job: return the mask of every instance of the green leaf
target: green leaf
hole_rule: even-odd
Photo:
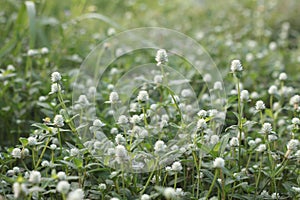
[[[75,164],[77,168],[81,169],[83,166],[83,160],[81,158],[77,158],[75,157],[73,161],[74,161],[74,165]]]
[[[26,147],[28,143],[28,142],[27,138],[21,138],[23,137],[19,138],[19,140],[24,148],[25,147]]]

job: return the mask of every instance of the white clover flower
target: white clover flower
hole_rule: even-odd
[[[258,99],[259,98],[259,94],[258,93],[254,91],[254,92],[251,93],[250,96],[252,99]]]
[[[248,143],[249,146],[252,147],[256,145],[255,141],[253,140],[249,140]]]
[[[137,100],[140,101],[144,102],[149,100],[149,95],[147,91],[142,90],[140,91],[139,92],[139,93],[137,97]]]
[[[199,130],[203,130],[207,128],[207,124],[205,120],[201,118],[201,119],[198,120],[197,125],[197,129]]]
[[[277,86],[273,85],[269,87],[271,88],[268,89],[268,93],[271,95],[274,95],[278,93],[278,89]]]
[[[203,77],[203,81],[208,83],[212,81],[212,78],[210,74],[205,74]]]
[[[295,125],[300,125],[300,119],[296,117],[292,119],[292,123]]]
[[[119,164],[121,164],[128,160],[128,154],[126,149],[123,145],[119,145],[115,148],[115,152],[116,160]]]
[[[159,65],[164,64],[168,62],[168,56],[165,49],[159,49],[156,54],[155,60],[157,61],[157,66],[161,66]]]
[[[30,56],[34,56],[38,54],[38,51],[35,49],[30,49],[27,51],[27,55]]]
[[[24,148],[22,152],[23,157],[24,156],[28,156],[29,154],[29,150],[26,148]]]
[[[60,73],[58,72],[53,72],[51,75],[51,80],[54,84],[55,83],[61,80],[61,78],[62,78]]]
[[[161,153],[162,153],[166,151],[167,146],[165,144],[162,140],[158,140],[158,142],[157,140],[154,147],[155,153],[158,153],[156,154]]]
[[[279,138],[275,135],[268,135],[268,140],[269,142],[273,142],[277,140]]]
[[[79,155],[79,150],[76,148],[72,148],[70,151],[70,156],[75,156]]]
[[[287,149],[290,150],[297,150],[297,148],[299,144],[299,140],[295,139],[291,139],[288,143],[287,145]]]
[[[119,198],[115,197],[114,197],[109,200],[119,200]]]
[[[61,91],[61,87],[60,84],[56,83],[53,83],[51,86],[51,93],[58,93],[56,92]]]
[[[7,67],[7,70],[10,71],[15,71],[15,67],[13,65],[9,64]]]
[[[269,48],[272,52],[273,51],[276,50],[277,46],[276,42],[272,41],[271,43],[270,41]]]
[[[196,114],[201,118],[205,118],[207,115],[207,111],[203,110],[201,110]]]
[[[43,162],[42,160],[41,166],[45,167],[49,167],[50,164],[49,161],[45,160]]]
[[[14,174],[19,174],[20,172],[20,168],[18,167],[13,167],[13,170]]]
[[[219,81],[218,81],[214,83],[214,90],[222,90],[223,87],[221,82]]]
[[[118,124],[123,125],[127,124],[128,122],[128,118],[124,115],[120,115],[118,119]]]
[[[42,47],[44,48],[40,48],[42,49],[40,50],[42,54],[48,54],[49,53],[49,49],[46,47]]]
[[[26,185],[23,183],[19,184],[21,183],[15,182],[13,185],[12,190],[13,188],[14,198],[16,198],[16,199],[20,197],[22,193],[27,195],[29,192]]]
[[[232,72],[241,71],[243,70],[242,64],[241,64],[240,60],[233,60],[231,63],[231,70]]]
[[[116,127],[112,127],[114,128],[111,128],[110,133],[113,134],[118,134],[119,131],[118,130]]]
[[[31,146],[35,146],[37,143],[37,141],[35,137],[34,137],[31,136],[27,138],[28,142],[28,145]]]
[[[167,199],[172,199],[176,198],[176,192],[173,188],[169,187],[167,188],[165,188],[163,192],[164,197]]]
[[[281,107],[279,102],[275,102],[273,105],[273,109],[274,111],[278,111],[280,108]]]
[[[144,194],[141,196],[141,200],[151,200],[151,198],[148,194]]]
[[[12,151],[11,155],[15,158],[21,158],[22,154],[21,153],[21,149],[18,148],[14,148]]]
[[[59,180],[66,180],[67,178],[67,176],[65,172],[61,171],[57,173],[57,176]]]
[[[280,196],[279,193],[272,193],[271,198],[274,199],[279,199]]]
[[[261,196],[265,196],[263,197],[269,196],[269,193],[265,190],[264,190],[261,192]]]
[[[283,72],[279,74],[279,79],[280,81],[284,81],[287,80],[287,74]]]
[[[262,127],[262,133],[267,134],[271,133],[272,131],[272,125],[269,123],[264,123]]]
[[[57,145],[55,144],[51,144],[50,147],[51,150],[55,150],[57,147]]]
[[[219,157],[218,157],[214,160],[213,165],[213,167],[216,168],[223,168],[225,165],[225,160],[223,158]]]
[[[62,115],[56,115],[53,120],[55,126],[56,125],[58,127],[63,127],[64,125],[64,119]]]
[[[240,96],[241,100],[244,101],[248,101],[249,99],[249,94],[248,90],[242,90]]]
[[[264,110],[265,109],[265,105],[263,101],[260,100],[256,102],[256,106],[255,106],[257,110]]]
[[[112,84],[108,84],[107,87],[108,90],[112,90],[116,87]]]
[[[124,137],[122,136],[124,135],[118,134],[117,134],[115,138],[116,143],[119,144],[124,144],[126,141]]]
[[[59,192],[63,194],[67,194],[70,188],[70,184],[66,181],[60,181],[57,185],[56,190]]]
[[[259,152],[263,152],[267,149],[265,144],[261,144],[257,147],[256,151]]]
[[[102,127],[106,125],[101,121],[102,120],[97,119],[96,118],[93,122],[93,126],[98,127]]]
[[[193,92],[189,89],[183,89],[181,92],[181,96],[185,98],[193,96]]]
[[[89,101],[86,95],[80,95],[77,102],[82,105],[84,106],[89,105]]]
[[[107,187],[105,183],[100,183],[102,184],[99,184],[98,188],[101,190],[106,190]]]
[[[181,163],[178,161],[177,161],[173,163],[172,166],[172,170],[176,172],[179,172],[183,169]]]
[[[119,96],[117,92],[111,92],[109,98],[109,102],[112,103],[117,103],[119,100]]]
[[[294,95],[294,96],[290,98],[290,105],[293,105],[297,104],[297,106],[300,102],[300,96],[298,95]]]
[[[231,147],[238,147],[239,145],[239,141],[238,137],[233,137],[230,141],[230,143],[229,143]]]
[[[41,173],[38,171],[31,171],[29,178],[29,182],[36,184],[40,183],[41,181]]]
[[[163,76],[161,75],[155,75],[154,78],[154,83],[158,84],[163,82]]]
[[[292,188],[295,192],[300,193],[300,187],[295,187],[293,186]]]
[[[218,135],[212,135],[210,138],[210,144],[214,145],[218,143],[219,141],[220,140]]]
[[[135,124],[139,123],[141,120],[140,116],[138,115],[133,115],[130,119],[130,123]]]
[[[75,190],[70,192],[67,197],[67,200],[83,200],[84,198],[84,193],[82,189],[77,189]]]
[[[258,144],[262,142],[262,139],[260,138],[256,138],[255,141],[256,144]]]

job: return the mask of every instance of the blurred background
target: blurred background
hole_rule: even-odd
[[[235,0],[220,1],[214,0],[116,0],[73,0],[63,1],[53,0],[49,1],[43,0],[30,1],[16,0],[1,0],[0,5],[0,97],[0,146],[14,144],[19,136],[30,134],[32,122],[42,122],[43,118],[52,116],[55,105],[43,102],[50,90],[50,74],[54,71],[60,71],[66,79],[65,90],[69,90],[68,84],[72,81],[72,70],[79,68],[83,60],[96,45],[108,37],[129,29],[141,27],[163,27],[177,30],[193,38],[205,48],[223,74],[225,81],[230,60],[236,58],[245,61],[244,65],[248,72],[251,79],[245,81],[245,85],[249,88],[255,88],[255,82],[263,75],[271,75],[274,70],[285,71],[292,76],[299,76],[300,66],[299,40],[300,24],[299,16],[300,10],[300,1],[294,0],[247,0],[243,1]]]

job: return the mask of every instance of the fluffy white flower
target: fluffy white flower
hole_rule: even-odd
[[[259,152],[263,152],[267,149],[265,144],[261,144],[257,147],[256,151]]]
[[[214,160],[213,165],[213,167],[216,168],[223,168],[225,165],[225,160],[222,158],[218,157]]]
[[[54,124],[58,127],[63,127],[64,125],[64,119],[62,115],[56,115],[53,120]]]
[[[135,124],[139,123],[141,120],[140,116],[138,115],[133,115],[130,119],[130,123]]]
[[[223,87],[221,82],[219,81],[218,81],[214,83],[214,89],[217,90],[222,90]]]
[[[167,188],[165,188],[163,192],[164,197],[167,199],[172,199],[176,198],[176,192],[173,188],[169,187]]]
[[[180,172],[182,170],[182,166],[180,162],[178,161],[177,161],[173,163],[172,166],[172,170],[176,172]]]
[[[214,145],[218,143],[219,141],[219,136],[217,135],[212,135],[210,138],[210,144]]]
[[[31,171],[29,178],[29,182],[36,184],[40,183],[41,181],[41,173],[38,171]]]
[[[62,171],[61,171],[57,173],[57,176],[59,180],[66,180],[67,178],[66,173]]]
[[[290,98],[290,104],[293,105],[297,104],[297,106],[300,102],[300,96],[298,95],[294,95],[294,96]]]
[[[29,190],[28,192],[27,186],[23,183],[21,184],[17,182],[16,181],[13,185],[13,188],[14,198],[16,198],[16,199],[20,197],[22,193],[24,194],[28,194]]]
[[[106,184],[102,183],[100,184],[99,185],[99,189],[102,190],[106,190],[107,187]]]
[[[155,60],[157,61],[157,66],[161,66],[159,65],[164,64],[168,62],[168,56],[165,49],[159,49],[156,54]]]
[[[148,194],[144,194],[141,196],[141,200],[151,200],[151,198]]]
[[[67,194],[70,188],[70,184],[66,181],[60,181],[57,185],[56,190],[57,188],[57,191],[63,194]]]
[[[119,124],[123,125],[128,123],[128,118],[124,115],[120,115],[118,119],[118,124]]]
[[[233,60],[231,63],[231,70],[232,72],[241,71],[243,70],[242,64],[241,64],[240,60]]]
[[[117,92],[111,92],[109,98],[109,102],[112,103],[117,103],[119,100],[119,96]]]
[[[55,83],[61,80],[61,74],[58,72],[53,72],[51,75],[51,80],[54,84]]]
[[[264,110],[265,109],[265,105],[263,101],[260,100],[256,102],[256,106],[255,106],[257,110]]]
[[[139,93],[137,97],[138,102],[139,101],[143,101],[144,102],[149,100],[149,95],[147,91],[142,90],[140,91],[139,92]]]
[[[124,135],[118,134],[117,134],[115,138],[116,143],[119,144],[124,144],[126,141],[124,137],[122,136]]]
[[[159,140],[155,143],[154,149],[156,154],[157,153],[161,153],[165,152],[167,147],[163,141]]]
[[[61,87],[60,84],[56,83],[53,83],[51,86],[51,93],[58,93],[56,92],[61,91]]]
[[[297,150],[297,148],[299,144],[299,140],[295,139],[291,139],[288,143],[287,145],[287,149],[290,150]]]
[[[278,89],[277,86],[273,85],[269,87],[271,88],[268,89],[268,93],[271,95],[274,95],[278,93]]]
[[[68,194],[67,199],[68,200],[83,200],[84,198],[84,193],[82,189],[77,189],[73,191]]]
[[[262,127],[262,131],[264,134],[268,134],[272,132],[272,125],[269,123],[264,123]]]
[[[283,72],[279,74],[279,80],[281,81],[285,81],[287,78],[287,74]]]
[[[101,121],[102,120],[97,119],[96,118],[93,122],[93,126],[98,127],[102,127],[106,125]]]
[[[300,125],[300,119],[296,117],[292,119],[292,123],[295,125]]]
[[[240,96],[241,100],[244,101],[248,101],[249,99],[249,94],[248,90],[242,90]]]
[[[119,164],[121,164],[128,160],[128,154],[126,149],[123,145],[119,145],[115,148],[115,152],[116,160]]]
[[[198,120],[197,125],[197,129],[199,130],[203,130],[207,128],[207,124],[205,120],[201,118],[201,119]]]
[[[230,145],[231,147],[235,147],[239,146],[239,139],[237,137],[233,137],[230,141]]]
[[[28,145],[31,146],[35,146],[37,142],[36,138],[31,136],[27,138],[28,142]]]
[[[14,148],[12,151],[11,155],[15,158],[21,158],[22,154],[21,153],[21,149],[18,148]]]
[[[207,111],[203,110],[201,110],[196,114],[201,118],[205,118],[207,115]]]

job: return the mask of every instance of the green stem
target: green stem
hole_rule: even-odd
[[[218,175],[219,170],[217,169],[216,168],[214,178],[212,183],[207,194],[205,199],[208,199],[210,195],[210,193],[211,193],[214,186],[216,182]]]
[[[35,169],[37,169],[37,168],[41,162],[46,150],[51,139],[51,137],[49,137],[43,149],[38,161],[35,166]]]
[[[140,193],[142,195],[145,191],[149,184],[152,178],[155,171],[156,166],[157,168],[159,158],[157,158],[154,168],[151,173],[150,176],[149,176],[147,181],[143,189]]]

